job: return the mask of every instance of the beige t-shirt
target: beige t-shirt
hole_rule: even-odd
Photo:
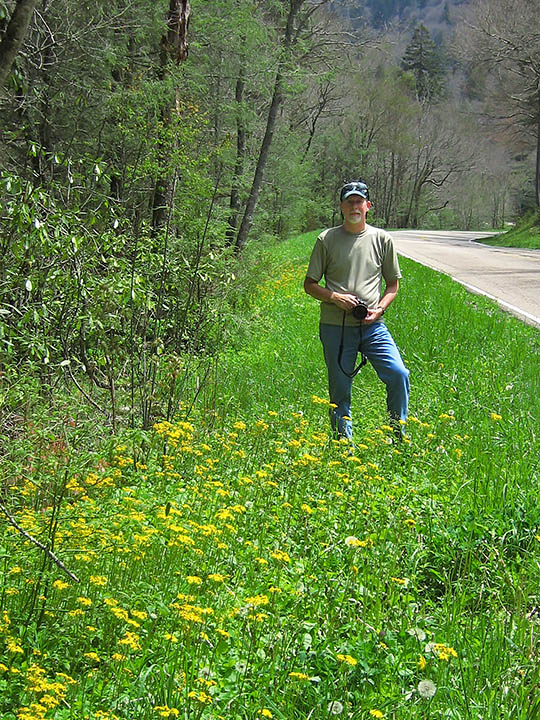
[[[319,282],[324,275],[326,287],[334,292],[354,294],[370,308],[377,307],[381,296],[383,278],[386,284],[402,277],[398,260],[391,236],[385,231],[368,225],[359,234],[346,231],[341,225],[323,231],[318,237],[311,256],[307,272],[308,277]],[[322,302],[320,322],[341,325],[343,320],[343,310],[329,302]],[[349,325],[359,325],[360,321],[356,320],[351,313],[347,313],[345,323]]]

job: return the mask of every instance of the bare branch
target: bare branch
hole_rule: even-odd
[[[10,514],[5,506],[0,501],[0,509],[4,514],[10,524],[29,541],[44,552],[55,564],[75,582],[80,582],[79,578],[67,568],[63,562],[46,546],[31,535],[19,525],[15,519]]]

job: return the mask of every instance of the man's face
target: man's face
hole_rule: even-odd
[[[340,207],[344,217],[345,222],[348,224],[354,225],[365,222],[366,215],[371,206],[371,202],[359,195],[353,194],[340,203]]]

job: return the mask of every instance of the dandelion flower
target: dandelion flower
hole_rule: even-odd
[[[263,717],[271,719],[273,716],[271,712],[271,711],[266,708],[263,708],[258,711],[258,714],[262,716]]]
[[[375,718],[379,718],[379,719],[384,717],[384,715],[380,710],[376,709],[372,709],[371,711],[370,709],[370,715]]]
[[[424,679],[426,680],[421,680],[418,684],[417,689],[420,696],[427,699],[431,699],[435,694],[437,689],[435,684],[429,679]]]
[[[502,416],[494,412],[491,412],[490,414],[490,418],[495,422],[502,420]]]

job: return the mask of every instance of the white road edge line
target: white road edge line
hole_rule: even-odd
[[[540,318],[533,315],[485,291],[439,269],[431,265],[406,254],[398,250],[398,254],[433,270],[448,275],[454,281],[461,285],[471,292],[488,298],[494,301],[504,309],[536,326],[540,327]]]

